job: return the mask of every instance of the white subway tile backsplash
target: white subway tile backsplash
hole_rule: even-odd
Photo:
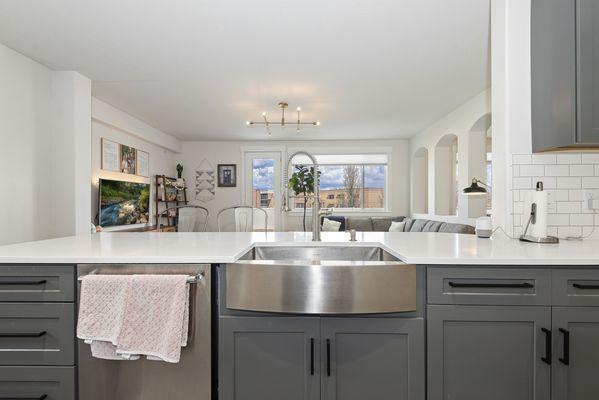
[[[514,164],[531,164],[532,162],[532,155],[528,154],[514,154],[512,158],[513,165]]]
[[[594,214],[571,214],[570,217],[570,225],[575,226],[593,226],[595,223],[594,218]]]
[[[557,187],[557,178],[555,177],[533,177],[532,180],[532,187],[535,188],[538,181],[543,183],[543,188],[546,189],[556,189]]]
[[[582,188],[586,188],[588,189],[595,188],[599,188],[599,177],[583,177],[582,180]]]
[[[557,180],[557,188],[562,189],[576,189],[581,188],[581,178],[579,177],[558,177]]]
[[[557,164],[580,164],[581,162],[581,154],[577,153],[563,153],[561,154],[557,154]]]
[[[572,176],[589,176],[589,177],[594,175],[594,166],[592,165],[587,165],[584,164],[580,165],[570,165],[569,167],[570,171],[569,175]]]
[[[548,196],[548,201],[552,202],[559,201],[567,201],[571,200],[569,197],[569,192],[568,190],[558,189],[549,189],[551,190],[547,190]]]
[[[599,153],[583,153],[582,156],[582,163],[586,163],[599,164]]]
[[[548,165],[544,166],[545,175],[548,176],[569,176],[570,174],[570,170],[569,165]]]
[[[545,154],[521,154],[512,156],[512,214],[514,233],[519,234],[525,224],[528,213],[524,212],[524,201],[527,192],[534,190],[537,181],[543,182],[548,198],[548,234],[563,237],[577,237],[590,232],[597,227],[597,238],[599,238],[599,210],[588,209],[587,195],[591,194],[599,200],[599,153],[567,153]]]
[[[579,189],[568,190],[569,193],[568,200],[573,201],[583,201],[585,198],[585,190]]]
[[[569,214],[548,214],[548,217],[547,222],[549,226],[569,226],[570,224]]]
[[[567,238],[571,237],[574,238],[581,237],[582,235],[582,228],[580,227],[576,227],[571,226],[567,227],[558,227],[558,237],[563,238]]]
[[[581,202],[571,202],[567,201],[569,202],[557,202],[557,208],[556,212],[561,214],[562,213],[569,213],[567,214],[576,213],[580,213],[581,211]]]
[[[514,177],[512,182],[513,184],[513,189],[531,189],[532,187],[532,179],[529,177]]]
[[[532,163],[535,164],[556,164],[556,155],[554,154],[533,154],[532,157]]]
[[[547,168],[543,165],[520,165],[519,168],[519,176],[524,177],[528,177],[541,176],[545,175],[545,168]]]

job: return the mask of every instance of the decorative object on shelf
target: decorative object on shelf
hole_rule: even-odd
[[[236,164],[218,164],[217,168],[218,172],[218,187],[236,187]]]
[[[270,128],[271,125],[279,125],[284,128],[285,126],[290,124],[296,126],[296,131],[299,133],[302,125],[320,126],[320,121],[308,122],[303,122],[301,119],[301,107],[297,107],[296,111],[297,113],[297,120],[290,122],[288,122],[285,117],[285,111],[288,107],[288,103],[283,101],[278,103],[278,106],[281,110],[281,117],[280,121],[269,121],[266,112],[262,112],[262,121],[246,121],[246,125],[250,127],[254,125],[264,125],[266,129],[268,136],[272,136]]]
[[[167,209],[177,206],[188,205],[187,196],[187,190],[184,179],[182,179],[183,185],[179,187],[179,179],[172,177],[168,177],[164,175],[156,175],[155,180],[155,208],[154,206],[155,221],[156,227],[159,222],[159,216]],[[163,231],[168,230],[174,227],[176,222],[176,216],[168,215],[170,216],[163,216],[166,220],[167,225],[164,227]]]
[[[215,196],[215,171],[213,166],[207,159],[203,159],[200,164],[196,167],[195,176],[195,199],[202,202],[208,202],[213,200]]]
[[[122,173],[132,174],[136,174],[136,150],[132,147],[124,145],[120,145],[121,150],[120,153],[121,154],[120,161],[120,169]]]
[[[182,178],[182,173],[184,168],[179,162],[176,167],[177,173],[178,180]]]
[[[120,145],[113,141],[109,140],[105,138],[101,138],[101,169],[109,171],[113,171],[117,172],[120,171]]]
[[[136,150],[136,172],[138,176],[149,177],[149,153],[144,151],[138,150]]]
[[[303,230],[306,231],[306,213],[308,196],[314,194],[314,167],[309,168],[303,165],[295,165],[296,170],[289,179],[288,183],[288,188],[291,189],[296,197],[302,195],[303,197]]]

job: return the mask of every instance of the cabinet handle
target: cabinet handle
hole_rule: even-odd
[[[460,288],[534,288],[533,284],[527,282],[521,283],[512,283],[514,284],[507,283],[458,283],[450,281],[448,283],[449,287]]]
[[[331,352],[330,339],[326,339],[326,360],[327,364],[326,366],[327,372],[327,376],[331,376],[331,367],[330,369],[331,363]]]
[[[542,328],[541,330],[545,335],[545,356],[540,359],[547,364],[551,366],[552,360],[552,332],[546,328]]]
[[[571,285],[575,288],[580,289],[599,289],[599,285],[589,284],[584,284],[574,283]]]
[[[310,354],[311,352],[310,361],[310,374],[313,375],[314,375],[314,338],[311,338],[310,341]]]
[[[47,283],[47,280],[43,279],[41,280],[12,280],[4,281],[0,280],[0,285],[41,285]]]
[[[41,337],[47,334],[47,331],[39,331],[41,332],[33,333],[35,332],[29,333],[0,333],[0,338],[36,338]],[[2,398],[0,398],[0,400],[2,400]]]
[[[42,395],[38,397],[0,397],[0,400],[43,400],[47,398],[48,397],[47,393]]]
[[[567,329],[559,328],[559,330],[563,335],[563,354],[561,358],[559,358],[559,361],[565,365],[569,365],[570,357],[570,333]]]

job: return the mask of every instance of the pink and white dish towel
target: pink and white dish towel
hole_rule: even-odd
[[[176,363],[180,361],[181,348],[187,345],[189,314],[189,286],[186,275],[87,275],[82,278],[77,336],[90,345],[93,357],[116,360],[134,360],[144,356],[150,359]]]

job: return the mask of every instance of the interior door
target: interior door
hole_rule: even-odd
[[[322,400],[425,400],[425,377],[424,320],[420,318],[328,318],[321,320],[321,353],[322,363],[321,368]]]
[[[554,307],[552,317],[553,321],[554,347],[554,355],[552,396],[553,400],[593,400],[598,398],[599,384],[599,307]]]
[[[267,227],[267,231],[281,231],[281,152],[246,152],[244,163],[244,181],[245,183],[243,204],[264,209],[268,215]],[[254,231],[263,231],[265,226],[262,212],[256,212],[254,216]]]

